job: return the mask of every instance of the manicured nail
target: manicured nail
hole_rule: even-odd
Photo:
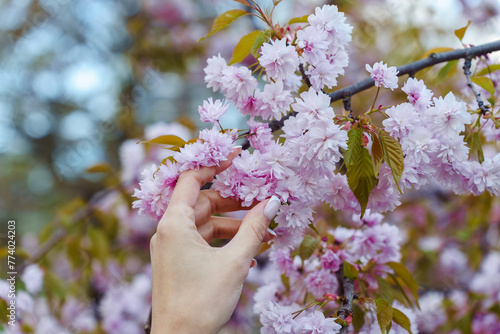
[[[272,229],[268,228],[267,229],[267,230],[271,235],[275,237],[276,235],[277,237],[276,231],[275,233]]]
[[[240,145],[232,147],[235,149],[240,149],[243,147]]]
[[[270,221],[275,217],[280,207],[281,203],[278,197],[274,195],[273,195],[266,205],[264,209],[264,213],[265,215],[268,219]]]
[[[252,259],[251,265],[250,268],[253,268],[257,266],[257,262],[256,259]]]

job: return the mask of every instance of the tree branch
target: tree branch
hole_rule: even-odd
[[[481,111],[482,115],[484,115],[488,112],[488,108],[485,105],[475,87],[472,82],[471,77],[471,62],[472,58],[470,57],[466,57],[465,60],[463,67],[464,73],[467,79],[467,83],[470,88],[475,96],[478,104],[478,106]]]
[[[309,78],[307,74],[305,72],[303,64],[301,63],[299,66],[300,72],[304,81],[308,87],[311,87],[311,83]]]
[[[352,316],[352,310],[353,300],[355,296],[354,291],[354,282],[350,279],[344,275],[344,267],[343,262],[337,272],[337,276],[339,280],[340,285],[340,289],[342,293],[342,303],[341,307],[337,313],[338,317],[344,321],[348,316]],[[341,327],[339,334],[346,334],[349,325]]]
[[[400,76],[408,74],[411,76],[421,70],[435,65],[441,63],[453,60],[462,59],[470,57],[471,59],[475,57],[491,53],[500,50],[500,40],[494,42],[473,47],[446,52],[435,54],[437,53],[431,53],[427,58],[397,67],[398,72],[397,76]],[[374,80],[371,78],[366,78],[354,84],[329,94],[332,102],[346,98],[365,90],[374,86]]]

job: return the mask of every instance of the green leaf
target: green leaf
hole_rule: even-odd
[[[382,298],[386,300],[387,300],[391,305],[394,299],[394,292],[393,288],[386,280],[382,278],[377,276],[378,290],[378,295]]]
[[[299,251],[299,256],[304,260],[308,259],[314,252],[320,240],[310,235],[306,235],[303,240],[300,246]]]
[[[352,323],[354,330],[356,333],[360,331],[363,326],[364,326],[365,322],[364,316],[365,314],[364,310],[356,303],[353,303],[352,308],[353,313],[352,318]]]
[[[86,169],[86,173],[109,173],[113,172],[113,169],[111,165],[107,163],[99,163],[97,164],[92,166]]]
[[[370,194],[378,182],[374,172],[374,168],[372,158],[368,150],[363,145],[363,133],[361,129],[351,129],[348,133],[348,149],[344,153],[344,159],[347,170],[346,174],[347,176],[349,186],[355,196],[361,205],[361,217],[364,215]]]
[[[436,83],[439,84],[445,80],[445,79],[456,71],[458,60],[451,60],[453,61],[449,61],[445,66],[444,65],[438,73],[436,80]]]
[[[477,77],[486,75],[496,71],[500,70],[500,64],[493,64],[495,65],[490,65],[476,72],[475,75]]]
[[[393,316],[392,320],[397,324],[407,330],[409,334],[412,334],[411,327],[411,323],[408,317],[402,312],[398,309],[394,308],[392,308]]]
[[[71,237],[73,238],[68,238],[66,252],[66,256],[68,260],[69,260],[71,264],[73,269],[77,268],[77,267],[82,265],[82,256],[80,244],[80,238],[78,237]]]
[[[463,27],[454,31],[455,34],[461,42],[467,29],[471,23],[471,21],[469,20],[466,26]]]
[[[492,109],[495,105],[495,100],[491,97],[486,100],[491,104]]]
[[[264,32],[258,30],[252,32],[241,38],[241,39],[238,43],[235,48],[231,59],[228,65],[231,65],[243,61],[251,52],[251,50],[258,36]]]
[[[148,141],[141,141],[136,143],[140,144],[138,143],[149,144],[161,144],[175,146],[179,147],[183,147],[186,143],[183,139],[177,136],[173,135],[163,135],[156,138],[152,139]]]
[[[54,274],[48,269],[44,274],[44,281],[43,285],[44,289],[43,288],[44,293],[50,296],[56,296],[62,298],[66,295],[67,291],[67,282],[63,282],[60,277],[59,277]]]
[[[373,159],[374,167],[374,171],[375,175],[378,175],[379,170],[384,158],[383,150],[378,136],[377,135],[372,133],[372,143],[371,154]]]
[[[352,280],[357,279],[359,274],[357,268],[352,264],[346,261],[344,261],[344,267],[343,265],[344,271],[344,275],[348,278]]]
[[[109,242],[107,236],[101,230],[97,228],[92,227],[88,229],[88,233],[91,243],[91,249],[90,247],[91,254],[97,258],[104,264],[110,252],[109,247]]]
[[[290,281],[289,277],[285,274],[283,274],[282,276],[281,274],[281,279],[284,286],[286,290],[288,290],[290,286],[289,281]]]
[[[316,227],[315,227],[313,223],[311,223],[307,226],[310,228],[316,233],[319,235],[320,233]]]
[[[379,298],[375,300],[376,308],[377,320],[382,333],[383,334],[385,334],[387,328],[391,323],[393,316],[393,311],[392,307],[387,300]]]
[[[398,190],[402,193],[401,189],[399,187],[399,181],[402,175],[404,168],[404,155],[400,143],[386,132],[381,130],[380,133],[380,141],[384,155],[385,161],[390,168]]]
[[[482,145],[479,132],[478,133],[477,131],[472,134],[471,141],[469,157],[473,152],[477,152],[477,157],[479,162],[482,163],[484,160],[484,155],[482,147]]]
[[[233,9],[235,10],[230,10],[224,13],[223,13],[216,18],[214,22],[211,30],[206,36],[201,38],[199,41],[201,41],[212,35],[220,30],[224,29],[225,28],[230,25],[233,21],[242,16],[250,14],[247,11],[239,9]]]
[[[400,277],[407,286],[414,297],[416,301],[417,307],[418,305],[418,285],[417,283],[410,272],[403,264],[395,262],[388,262],[387,265],[392,268],[396,275]]]
[[[293,18],[294,19],[289,20],[288,25],[290,25],[296,23],[308,23],[308,19],[309,15],[305,15],[305,16]]]
[[[489,77],[471,77],[471,81],[487,91],[493,96],[495,95],[495,89],[494,85],[492,81]]]
[[[456,327],[457,328],[461,330],[461,334],[472,334],[472,313],[468,312],[457,322]]]
[[[251,53],[257,60],[259,57],[259,50],[262,45],[263,44],[269,40],[270,36],[268,31],[263,31],[265,32],[262,32],[257,36],[253,45],[251,48]]]

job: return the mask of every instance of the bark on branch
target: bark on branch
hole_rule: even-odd
[[[352,316],[352,310],[353,300],[355,296],[354,291],[354,281],[351,279],[345,276],[344,271],[344,266],[342,263],[337,273],[338,278],[342,295],[342,302],[341,307],[337,313],[338,317],[344,321],[348,316]],[[348,329],[349,325],[342,327],[339,332],[341,334],[346,334]]]
[[[459,59],[472,58],[479,56],[488,54],[500,50],[500,40],[494,42],[473,47],[440,53],[431,53],[427,58],[397,67],[398,72],[399,70],[398,76],[408,75],[412,76],[417,72],[421,70],[435,65],[441,63]],[[374,86],[374,80],[371,78],[366,78],[354,84],[329,94],[332,102],[346,98],[365,90]]]

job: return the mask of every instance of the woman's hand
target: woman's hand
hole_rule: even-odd
[[[235,150],[221,166],[183,172],[180,176],[167,210],[158,225],[157,232],[151,240],[151,250],[153,285],[152,316],[152,334],[167,333],[216,333],[229,319],[235,308],[241,294],[243,283],[253,262],[253,258],[263,241],[269,241],[273,236],[268,229],[269,223],[279,209],[280,201],[277,197],[262,202],[251,209],[241,221],[236,219],[210,216],[216,213],[240,210],[242,205],[237,201],[223,198],[213,190],[200,191],[200,187],[213,179],[215,175],[229,166],[239,150]],[[222,248],[213,248],[208,243],[214,238],[233,239]]]

